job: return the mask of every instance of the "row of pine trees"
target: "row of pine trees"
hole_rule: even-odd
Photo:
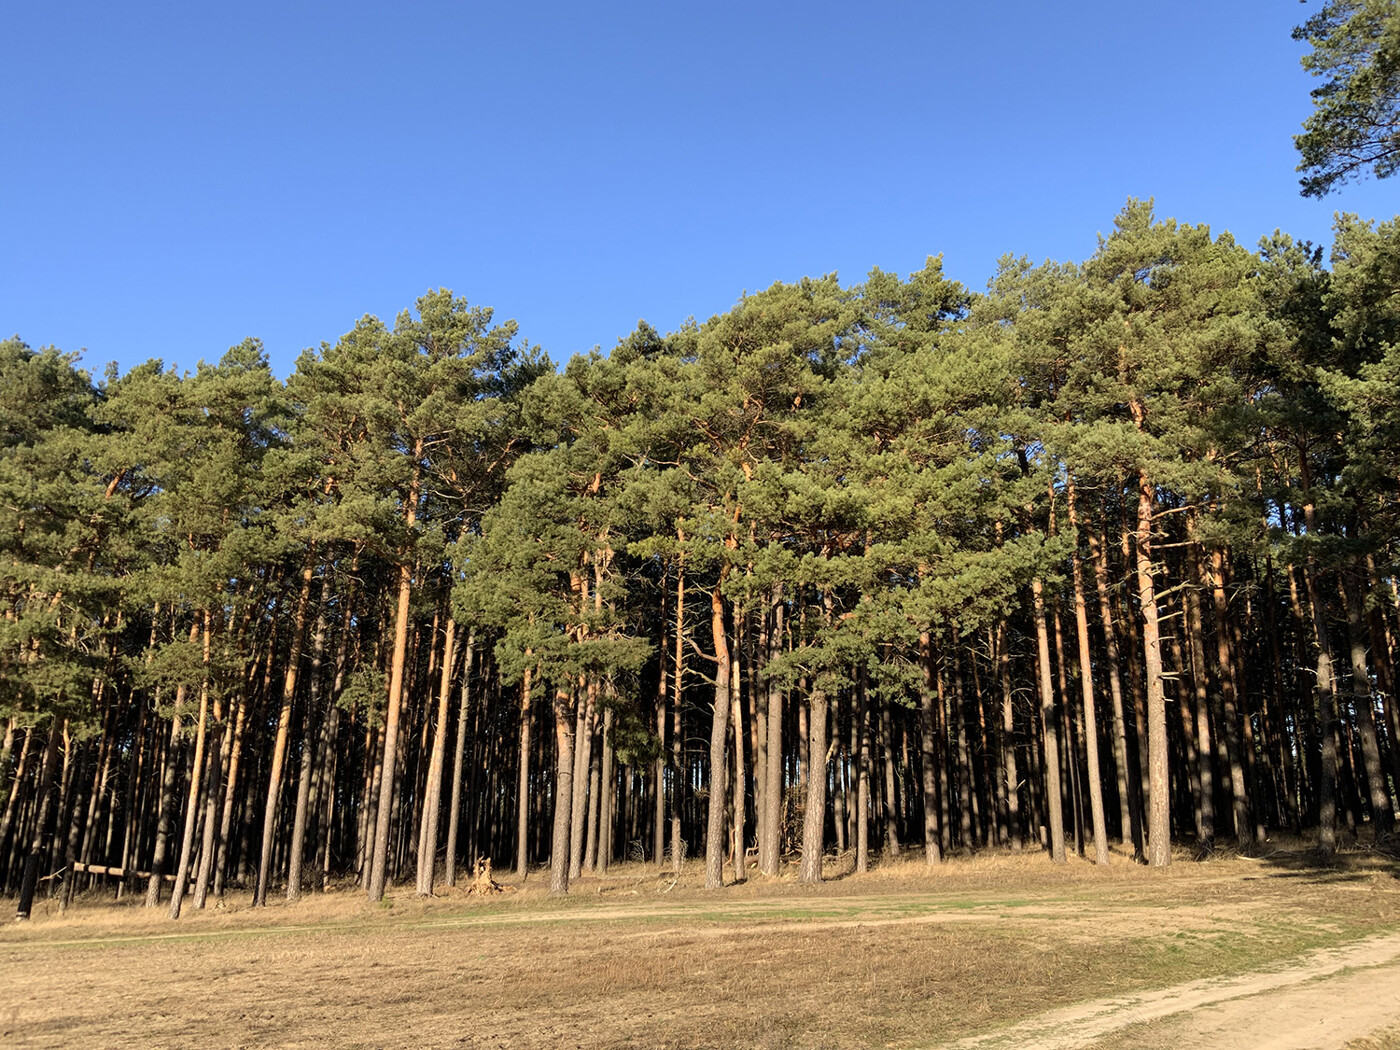
[[[153,361],[95,383],[70,353],[0,342],[0,874],[24,917],[39,890],[66,900],[84,888],[168,903],[171,916],[238,889],[259,901],[358,881],[372,900],[410,879],[423,895],[487,860],[523,876],[546,864],[552,890],[625,859],[676,869],[702,858],[708,887],[796,863],[799,879],[817,882],[834,850],[864,870],[875,856],[1030,848],[1109,861],[1109,842],[1156,866],[1177,847],[1253,849],[1273,828],[1313,834],[1325,858],[1349,837],[1392,834],[1400,752],[1394,689],[1400,492],[1400,226],[1339,217],[1330,255],[1277,233],[1254,251],[1131,201],[1083,265],[1003,259],[985,293],[972,294],[930,262],[906,280],[878,270],[850,287],[830,276],[748,294],[729,312],[664,336],[644,323],[610,352],[575,356],[561,370],[485,309],[438,290],[388,325],[367,316],[338,341],[304,353],[281,383],[255,340],[186,375]]]

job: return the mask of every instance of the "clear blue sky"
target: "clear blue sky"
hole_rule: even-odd
[[[559,360],[598,344],[608,349],[643,316],[662,330],[727,309],[744,290],[837,270],[850,283],[876,265],[906,274],[940,251],[951,274],[980,289],[1002,253],[1082,260],[1128,196],[1155,196],[1159,214],[1230,230],[1248,245],[1275,228],[1326,243],[1335,209],[1390,218],[1400,181],[1357,184],[1321,202],[1299,198],[1291,137],[1311,107],[1290,28],[1318,7],[1274,0],[962,4],[935,2],[787,3],[263,3],[9,4],[0,67],[0,333],[78,351],[93,372],[112,359],[124,369],[153,355],[186,369],[248,336],[262,337],[281,376],[302,348],[334,340],[366,312],[390,319],[430,287],[445,286],[520,323],[521,334]]]

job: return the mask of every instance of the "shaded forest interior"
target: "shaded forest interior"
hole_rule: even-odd
[[[821,881],[824,855],[851,850],[855,868],[914,849],[933,865],[955,851],[1043,849],[1059,863],[1071,849],[1107,864],[1110,839],[1151,865],[1170,863],[1172,843],[1251,850],[1273,829],[1313,829],[1324,861],[1343,839],[1392,835],[1400,750],[1394,679],[1400,451],[1400,225],[1339,216],[1331,255],[1277,233],[1254,251],[1131,201],[1082,265],[1004,259],[984,294],[947,279],[937,258],[906,280],[877,270],[856,286],[826,276],[747,295],[729,312],[664,335],[644,323],[614,348],[555,365],[490,313],[440,289],[387,325],[369,316],[278,381],[255,340],[186,375],[153,361],[96,383],[69,354],[0,342],[0,883],[27,916],[36,896],[100,887],[179,912],[240,888],[259,902],[357,879],[372,901],[400,881],[427,895],[488,859],[499,869],[547,867],[553,890],[623,859],[672,866],[703,857],[708,887],[797,861],[800,880]]]

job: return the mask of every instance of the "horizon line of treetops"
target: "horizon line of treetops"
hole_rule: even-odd
[[[168,902],[171,916],[242,886],[256,900],[358,881],[372,901],[410,877],[421,895],[485,859],[524,875],[545,864],[553,891],[623,859],[673,867],[702,856],[708,888],[796,862],[798,879],[817,882],[833,848],[864,871],[875,854],[1039,848],[1061,863],[1071,848],[1108,863],[1110,836],[1147,864],[1169,864],[1173,840],[1208,855],[1219,837],[1248,852],[1273,829],[1314,829],[1324,858],[1350,838],[1393,834],[1400,737],[1394,694],[1400,465],[1400,225],[1339,216],[1330,255],[1278,233],[1253,250],[1130,201],[1084,264],[1004,260],[981,295],[945,278],[936,257],[906,280],[875,269],[860,285],[812,278],[746,296],[729,312],[664,336],[643,323],[614,349],[555,366],[484,309],[439,289],[388,325],[368,316],[277,381],[255,340],[184,376],[153,361],[95,384],[69,354],[0,342],[0,882],[27,917],[40,884],[64,902],[83,887]]]

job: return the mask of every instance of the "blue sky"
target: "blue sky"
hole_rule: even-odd
[[[1308,112],[1311,85],[1289,33],[1319,2],[1037,3],[539,3],[267,4],[10,4],[0,76],[0,334],[85,352],[88,369],[158,357],[186,369],[251,335],[263,339],[280,376],[303,348],[334,340],[366,312],[390,319],[430,287],[445,286],[520,323],[520,334],[561,361],[596,344],[608,349],[643,317],[662,330],[727,309],[744,290],[832,271],[854,283],[873,266],[906,274],[940,252],[951,275],[981,289],[1002,253],[1082,260],[1128,196],[1155,197],[1159,215],[1208,224],[1249,244],[1276,228],[1327,243],[1334,210],[1390,218],[1398,183],[1358,183],[1320,202],[1298,197],[1292,136]]]

